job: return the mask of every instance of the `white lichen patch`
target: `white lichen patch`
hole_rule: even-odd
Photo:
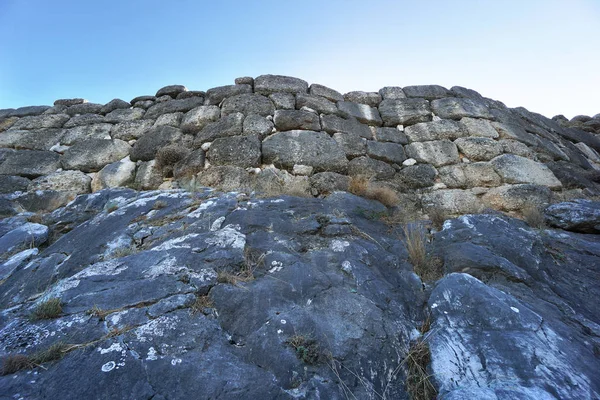
[[[148,350],[148,354],[147,355],[146,360],[153,361],[158,359],[157,353],[155,348],[154,347],[150,347]]]
[[[283,268],[283,263],[279,261],[272,261],[271,263],[271,267],[268,272],[271,273],[273,273],[281,271]]]
[[[216,279],[218,275],[216,271],[214,269],[210,268],[205,268],[197,272],[195,271],[189,271],[187,272],[190,278],[201,282],[205,282]]]
[[[344,252],[346,247],[349,247],[350,245],[349,241],[337,240],[337,239],[332,241],[330,245],[330,249],[335,252]]]
[[[352,264],[347,260],[346,260],[342,263],[341,270],[349,274],[353,273],[352,272]]]
[[[272,203],[283,203],[284,201],[284,199],[275,199],[270,201]]]
[[[25,260],[29,259],[29,258],[38,254],[39,250],[35,248],[24,250],[14,255],[5,262],[2,266],[2,270],[8,270],[20,264]],[[24,268],[27,269],[31,264],[27,266]]]
[[[123,351],[123,350],[122,346],[118,343],[113,343],[112,345],[105,349],[104,349],[100,347],[97,349],[100,353],[101,354],[106,354],[112,352],[119,352]]]
[[[185,241],[199,236],[199,234],[193,233],[169,240],[155,247],[150,249],[150,251],[163,251],[176,248],[191,248],[191,244],[184,244]]]
[[[213,236],[205,239],[206,243],[217,247],[237,249],[244,249],[246,242],[245,235],[239,232],[236,228],[239,229],[238,226],[231,225],[227,225],[227,226],[215,232]]]
[[[225,218],[224,216],[218,218],[211,224],[210,231],[216,231],[220,229],[221,229],[223,222],[224,224]]]
[[[101,366],[101,371],[104,372],[109,372],[113,370],[116,366],[116,364],[114,361],[110,361]]]
[[[475,226],[474,225],[470,220],[468,215],[463,215],[465,216],[461,216],[457,219],[460,221],[469,228],[475,230]]]
[[[512,311],[516,313],[520,313],[520,310],[518,308],[514,307],[510,307]]]
[[[105,258],[111,255],[118,249],[129,247],[131,244],[131,239],[129,236],[125,235],[121,235],[106,244],[106,250],[104,253]]]
[[[118,260],[109,260],[94,264],[86,268],[73,276],[72,278],[78,279],[82,279],[94,276],[104,275],[105,276],[112,276],[117,275],[126,270],[128,268],[123,263]]]
[[[134,330],[136,337],[140,342],[144,342],[149,341],[157,337],[163,337],[167,331],[177,329],[177,325],[179,318],[175,316],[167,316],[163,315],[151,321],[146,324],[139,327]]]
[[[175,366],[182,363],[182,359],[178,358],[175,358],[171,360],[171,365],[174,366]]]
[[[199,205],[197,209],[192,212],[188,214],[188,217],[193,218],[198,218],[202,216],[204,212],[204,211],[213,206],[217,203],[216,202],[212,200],[207,200]]]
[[[177,259],[174,257],[167,257],[156,264],[150,267],[143,272],[144,278],[155,278],[162,275],[173,275],[181,271],[185,267],[178,265]]]

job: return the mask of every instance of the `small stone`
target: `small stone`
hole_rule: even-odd
[[[312,175],[313,169],[311,166],[295,164],[293,167],[292,172],[295,175],[299,175],[308,176]]]
[[[418,162],[413,158],[409,158],[402,162],[402,165],[407,166],[411,166],[416,164]]]

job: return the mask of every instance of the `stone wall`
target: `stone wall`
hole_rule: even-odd
[[[78,195],[109,187],[130,186],[139,189],[171,188],[190,183],[229,189],[287,190],[291,193],[318,196],[337,190],[347,190],[352,176],[367,176],[373,184],[386,186],[401,194],[417,195],[425,209],[434,205],[455,214],[479,211],[487,207],[508,211],[551,202],[554,194],[575,191],[576,196],[593,196],[600,193],[600,114],[593,117],[579,116],[570,121],[561,116],[550,119],[522,108],[511,108],[463,87],[444,88],[436,85],[381,88],[379,92],[350,92],[343,95],[331,88],[286,76],[267,75],[235,79],[235,84],[202,91],[189,91],[182,85],[165,86],[153,96],[139,96],[128,102],[116,98],[103,106],[80,99],[59,99],[53,105],[0,110],[0,196],[0,215],[10,215],[23,209],[33,211],[54,209]]]

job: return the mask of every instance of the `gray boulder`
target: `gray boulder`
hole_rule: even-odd
[[[379,126],[383,124],[381,117],[377,108],[369,106],[365,104],[360,104],[352,102],[346,101],[341,101],[337,103],[337,105],[340,111],[355,118],[360,122],[368,125]]]
[[[29,183],[28,190],[32,191],[43,190],[51,190],[65,192],[70,192],[76,194],[90,193],[90,189],[91,177],[80,171],[58,171],[45,176],[38,177]]]
[[[193,97],[205,98],[206,92],[202,91],[184,91],[186,92],[182,92],[177,95],[176,99],[180,100],[181,99],[185,99]]]
[[[163,182],[163,175],[159,168],[156,165],[156,159],[151,161],[143,162],[139,162],[135,175],[134,182],[133,186],[139,190],[150,190],[157,189]]]
[[[252,86],[247,84],[239,84],[234,85],[230,85],[218,87],[210,89],[206,92],[205,103],[207,105],[217,105],[227,98],[243,94],[248,94],[252,93]]]
[[[467,135],[466,133],[457,122],[450,120],[436,120],[438,121],[418,123],[414,125],[406,127],[404,131],[409,142],[418,142],[448,139],[453,140]]]
[[[85,172],[94,172],[98,171],[108,164],[120,160],[128,155],[132,149],[128,143],[118,139],[111,140],[101,139],[88,139],[86,140],[77,142],[64,153],[61,157],[61,162],[63,169],[72,170],[79,170]]]
[[[439,141],[417,142],[411,143],[405,147],[406,155],[411,158],[413,158],[419,162],[431,164],[436,167],[460,162],[458,151],[456,145],[452,142],[448,140],[441,140]]]
[[[73,98],[69,99],[61,99],[55,100],[53,104],[56,106],[64,106],[68,107],[79,104],[83,104],[89,102],[85,99],[81,98]]]
[[[156,96],[148,95],[141,95],[143,96],[138,96],[131,100],[130,103],[133,105],[135,105],[135,103],[148,101],[153,102],[156,100]]]
[[[367,143],[367,155],[371,158],[391,163],[401,164],[406,158],[402,144],[392,143],[379,142],[368,140]]]
[[[320,114],[338,114],[339,111],[335,103],[323,97],[313,95],[309,94],[299,93],[296,96],[296,108],[301,109],[304,107],[310,108]]]
[[[348,163],[348,175],[353,176],[363,176],[370,179],[381,180],[391,179],[394,176],[395,172],[394,168],[384,161],[376,160],[365,156],[354,158]]]
[[[515,185],[505,185],[490,189],[482,198],[483,202],[494,209],[509,211],[519,210],[530,207],[536,207],[540,208],[545,206],[550,202],[552,195],[550,189],[544,186],[529,184],[517,184]]]
[[[334,133],[338,132],[352,134],[356,134],[365,139],[372,139],[373,135],[370,127],[357,121],[357,120],[353,118],[345,119],[335,115],[321,115],[321,122],[322,130],[329,133]]]
[[[221,111],[223,116],[236,113],[241,113],[245,115],[255,114],[263,116],[273,115],[275,111],[275,107],[272,101],[267,97],[257,94],[240,94],[242,95],[233,96],[226,99],[221,106]]]
[[[596,234],[600,233],[600,202],[581,199],[577,199],[572,201],[554,204],[545,209],[544,214],[547,222],[551,225],[565,230],[584,233]]]
[[[409,99],[387,99],[382,101],[379,106],[379,111],[384,124],[384,126],[395,127],[398,125],[412,125],[421,122],[432,121],[431,112],[428,100],[411,98]]]
[[[475,163],[452,165],[439,168],[439,173],[441,181],[449,188],[462,188],[487,187],[494,187],[502,185],[502,179],[496,172],[494,168],[490,163],[482,162],[475,162]]]
[[[444,98],[431,101],[431,107],[433,112],[440,117],[446,119],[452,119],[459,120],[464,117],[481,118],[494,119],[488,108],[485,104],[471,99],[461,98]]]
[[[60,140],[61,145],[73,145],[77,141],[91,139],[110,139],[113,125],[106,123],[101,123],[99,124],[83,125],[68,129],[63,130]]]
[[[262,75],[255,78],[254,85],[254,92],[260,94],[269,96],[268,95],[278,92],[291,93],[308,93],[308,83],[300,79],[292,77],[277,75]]]
[[[353,132],[351,133],[344,133],[338,132],[333,135],[334,140],[342,147],[345,152],[347,157],[351,159],[352,158],[360,156],[364,156],[366,153],[366,139],[362,138],[357,134]]]
[[[144,116],[145,112],[142,108],[119,108],[112,111],[105,115],[105,122],[112,123],[119,123],[128,121],[139,120]]]
[[[204,169],[206,156],[205,151],[201,149],[196,149],[191,152],[184,158],[178,162],[173,166],[173,176],[176,178],[186,177],[190,177],[198,173]]]
[[[378,107],[382,100],[382,96],[378,93],[374,92],[352,91],[344,94],[344,100],[348,102],[363,104],[367,105],[371,107]]]
[[[200,106],[193,109],[186,113],[183,117],[180,126],[181,130],[186,133],[197,133],[210,123],[218,120],[221,115],[221,111],[218,106],[212,106]]]
[[[246,135],[258,135],[262,139],[271,134],[273,130],[274,126],[273,122],[265,117],[255,114],[250,114],[244,118],[242,132]]]
[[[50,150],[55,145],[59,143],[65,132],[65,130],[61,129],[50,128],[48,129],[26,130],[9,130],[0,134],[0,147],[8,147],[20,149],[41,150]]]
[[[344,97],[337,91],[322,85],[318,84],[311,84],[309,88],[309,93],[314,96],[319,96],[331,101],[332,102],[343,101]]]
[[[312,166],[315,172],[321,172],[325,171],[334,172],[345,172],[348,165],[344,150],[327,134],[323,132],[303,131],[296,130],[277,133],[265,139],[262,144],[263,162],[275,164],[279,168],[283,168],[291,171],[295,164]]]
[[[201,97],[191,97],[191,98],[176,100],[172,100],[164,102],[157,103],[148,108],[143,118],[150,119],[155,119],[163,114],[178,112],[187,112],[195,108],[204,104],[204,99]]]
[[[158,117],[154,123],[153,126],[157,126],[166,125],[172,126],[178,128],[180,125],[184,114],[181,112],[175,112],[177,113],[172,113],[164,114]]]
[[[350,180],[348,176],[336,173],[330,172],[323,172],[312,175],[309,179],[312,188],[314,188],[318,193],[323,194],[327,194],[332,193],[336,191],[347,191]]]
[[[275,109],[283,109],[292,110],[296,108],[295,103],[296,105],[296,99],[294,94],[288,93],[273,93],[268,96],[269,100],[271,100],[275,107]]]
[[[251,86],[255,85],[254,84],[254,79],[253,77],[245,76],[243,77],[239,77],[237,79],[236,77],[234,81],[236,85],[247,84]]]
[[[243,127],[244,114],[239,113],[235,113],[223,117],[217,121],[207,124],[196,136],[194,140],[194,146],[197,147],[201,146],[204,142],[209,142],[216,138],[241,135]]]
[[[407,166],[398,171],[394,177],[394,182],[400,184],[403,188],[412,189],[417,189],[430,187],[434,185],[436,178],[438,174],[436,170],[433,166],[426,164],[416,164],[418,165]]]
[[[70,118],[63,126],[65,128],[71,128],[76,126],[93,124],[105,122],[104,116],[97,114],[82,114]]]
[[[16,117],[7,117],[5,118],[0,118],[0,132],[6,131],[8,129],[19,119]]]
[[[316,113],[300,110],[276,110],[273,119],[275,127],[280,131],[285,131],[298,129],[303,130],[308,130],[321,131],[320,117]]]
[[[27,107],[22,107],[15,109],[4,109],[0,110],[0,118],[13,117],[17,117],[19,118],[27,116],[33,116],[42,114],[51,108],[50,106],[25,106]]]
[[[60,166],[59,155],[53,152],[47,151],[23,150],[18,150],[8,155],[0,165],[0,175],[15,175],[30,178],[35,178],[43,175],[47,175],[56,171]]]
[[[118,139],[126,141],[137,139],[140,137],[153,126],[154,121],[150,120],[139,120],[135,121],[128,121],[117,124],[112,126],[111,131],[111,137],[114,139]]]
[[[519,125],[510,124],[498,122],[492,122],[492,124],[499,134],[500,138],[507,139],[516,140],[524,143],[530,146],[536,146],[540,145],[540,141],[538,137],[530,133],[525,131],[523,127]]]
[[[69,115],[65,114],[51,114],[47,115],[31,116],[21,118],[12,125],[10,129],[13,130],[31,130],[49,128],[60,128],[70,119]]]
[[[180,140],[182,136],[181,130],[170,126],[165,125],[149,129],[142,137],[140,137],[136,142],[130,152],[131,161],[149,161],[155,158],[157,151],[161,148],[174,143]],[[112,162],[122,159],[126,154],[111,161]]]
[[[209,160],[212,165],[230,165],[244,168],[257,167],[261,164],[261,143],[257,136],[251,135],[249,136],[236,136],[216,138],[212,143],[207,155]]]
[[[504,154],[493,159],[489,162],[495,167],[496,171],[502,178],[505,183],[525,183],[546,186],[552,189],[557,189],[562,187],[561,183],[547,166],[526,158],[511,154]]]
[[[101,108],[100,113],[103,114],[107,114],[117,109],[129,109],[131,106],[131,104],[123,100],[117,98],[110,101]]]
[[[439,85],[416,85],[412,86],[407,86],[402,89],[407,98],[423,98],[429,100],[439,99],[452,96],[452,93],[447,89]]]
[[[101,104],[85,102],[86,103],[82,103],[69,106],[64,112],[70,116],[74,116],[80,114],[100,114],[103,107],[103,105]]]
[[[379,93],[383,101],[384,100],[389,99],[393,100],[398,99],[402,99],[407,97],[405,93],[403,91],[401,87],[397,87],[387,86],[387,87],[380,88]]]
[[[462,128],[469,136],[476,137],[486,137],[496,139],[499,137],[498,131],[494,127],[490,121],[483,119],[478,119],[474,118],[464,117],[458,122]]]
[[[448,189],[446,190],[438,190],[430,193],[424,194],[422,198],[423,208],[427,210],[433,208],[440,209],[447,214],[459,214],[478,213],[483,209],[483,205],[479,198],[470,190]]]
[[[156,93],[155,97],[159,97],[167,95],[174,99],[176,98],[178,94],[182,93],[187,91],[187,88],[183,85],[169,85],[159,89]]]
[[[489,138],[479,137],[470,137],[468,138],[460,138],[454,141],[460,152],[464,154],[470,161],[487,161],[503,153],[503,149],[501,144],[495,140]]]
[[[48,237],[48,227],[44,225],[36,223],[25,223],[0,237],[0,254],[7,255],[24,249],[37,247],[47,241]],[[4,279],[8,276],[0,276],[0,279]]]
[[[91,188],[93,192],[96,192],[103,189],[109,188],[126,186],[134,181],[136,168],[136,163],[132,162],[129,157],[125,157],[124,159],[111,163],[103,167],[94,177],[91,183]]]
[[[31,181],[24,177],[18,176],[4,175],[0,175],[0,193],[2,194],[11,193],[19,191],[19,192],[26,191]]]

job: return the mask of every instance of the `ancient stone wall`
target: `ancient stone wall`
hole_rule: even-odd
[[[575,191],[578,196],[600,194],[600,114],[593,117],[579,116],[570,121],[561,116],[550,119],[522,108],[509,108],[468,88],[432,86],[383,87],[379,92],[350,92],[343,95],[328,87],[285,76],[265,75],[255,78],[238,78],[233,85],[192,92],[180,85],[164,87],[153,96],[139,96],[128,102],[116,98],[103,106],[80,99],[57,100],[53,105],[0,110],[0,193],[0,214],[9,215],[23,208],[31,211],[54,209],[78,195],[109,187],[126,186],[144,189],[177,187],[177,183],[213,186],[229,190],[291,188],[288,192],[314,196],[347,189],[352,176],[366,176],[372,184],[386,186],[401,194],[417,195],[425,209],[434,205],[454,214],[476,212],[487,207],[509,211],[552,201],[553,194]]]

